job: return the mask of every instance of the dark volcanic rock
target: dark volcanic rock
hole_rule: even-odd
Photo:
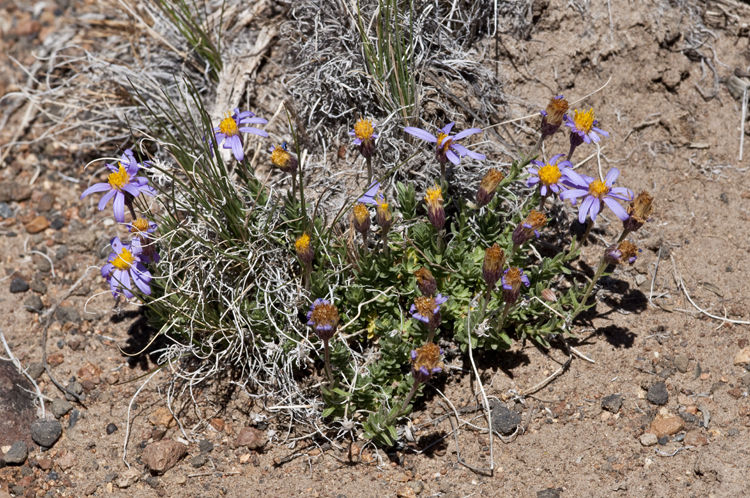
[[[18,277],[16,277],[11,280],[10,287],[10,293],[20,293],[27,292],[30,287],[26,281]]]
[[[511,434],[516,431],[517,425],[521,423],[522,418],[521,414],[513,410],[508,409],[504,404],[499,403],[492,409],[491,413],[493,429],[497,430],[503,434]]]
[[[8,452],[4,455],[5,462],[9,465],[19,465],[23,464],[26,460],[28,456],[28,447],[24,441],[15,441]]]
[[[622,406],[622,396],[617,394],[613,394],[602,398],[601,405],[603,409],[608,411],[612,413],[617,413]]]
[[[50,448],[58,441],[62,433],[62,427],[59,421],[55,420],[44,419],[34,421],[31,425],[31,439],[42,447]]]
[[[666,405],[668,401],[669,397],[668,391],[664,382],[658,382],[650,387],[647,393],[647,400],[652,403],[656,405]]]
[[[22,388],[26,389],[30,392],[35,391],[24,375],[19,374],[10,362],[0,361],[0,446],[11,445],[15,442],[21,440],[30,444],[31,440],[28,428],[36,418],[36,410],[32,401],[27,393]]]

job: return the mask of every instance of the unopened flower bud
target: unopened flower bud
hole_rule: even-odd
[[[482,180],[476,195],[477,206],[482,207],[486,205],[494,198],[498,186],[505,176],[498,170],[493,168],[489,170]]]
[[[549,302],[555,302],[557,301],[557,297],[554,291],[548,288],[542,290],[541,295],[543,299]]]
[[[545,225],[547,220],[544,214],[533,209],[526,218],[517,226],[512,235],[513,245],[519,247],[534,237],[539,238],[539,229]]]
[[[289,153],[285,142],[280,146],[273,146],[268,150],[271,154],[271,161],[273,165],[282,171],[289,174],[293,175],[297,172],[298,163],[297,159]]]
[[[505,252],[496,244],[486,250],[483,265],[483,277],[489,289],[492,289],[502,276],[505,259]]]
[[[386,234],[389,231],[393,223],[393,218],[389,208],[389,205],[381,195],[381,198],[376,199],[376,222]]]
[[[421,268],[415,272],[415,276],[417,280],[417,284],[423,296],[430,297],[435,295],[437,291],[437,283],[433,275],[427,268]]]
[[[630,202],[627,208],[627,212],[629,216],[628,220],[623,221],[623,225],[626,231],[630,232],[637,231],[645,222],[649,221],[653,212],[653,197],[646,191],[642,191],[634,200]]]

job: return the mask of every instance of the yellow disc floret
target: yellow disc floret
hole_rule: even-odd
[[[354,126],[354,132],[356,137],[361,140],[367,140],[371,138],[374,132],[374,127],[372,123],[369,119],[359,119]]]
[[[121,191],[124,186],[129,184],[130,180],[130,176],[124,166],[119,162],[119,171],[112,173],[108,176],[108,182],[110,186]]]
[[[543,185],[550,186],[555,184],[559,181],[562,176],[562,174],[558,166],[549,163],[539,169],[538,174],[540,181]]]
[[[310,246],[310,239],[309,234],[305,233],[297,239],[295,243],[295,248],[298,253],[308,250]]]
[[[452,140],[449,135],[442,132],[438,134],[437,140],[437,144],[438,148],[445,152],[451,146]]]
[[[132,265],[135,260],[134,256],[127,248],[123,248],[121,253],[112,261],[112,265],[119,270],[128,270]]]
[[[582,112],[575,109],[574,114],[573,121],[577,130],[582,131],[585,133],[589,133],[593,126],[595,119],[593,108],[588,111]]]
[[[220,132],[229,137],[230,136],[238,135],[239,133],[238,127],[237,123],[233,117],[227,112],[226,117],[220,122],[219,127]]]
[[[291,158],[290,154],[281,147],[279,146],[273,148],[271,155],[271,160],[272,164],[280,168],[286,168],[288,165]]]
[[[134,231],[141,232],[147,232],[147,231],[149,227],[149,223],[147,219],[143,218],[138,218],[132,222],[132,226],[134,230]]]
[[[598,179],[595,179],[589,186],[589,194],[599,199],[603,199],[605,195],[609,193],[610,189],[605,183]]]
[[[365,223],[369,218],[369,212],[366,206],[362,203],[359,203],[354,206],[353,210],[354,216],[357,222],[361,224]]]
[[[442,205],[443,200],[442,197],[442,192],[439,186],[435,185],[434,187],[428,188],[426,192],[425,199],[426,203],[430,206],[435,206]]]

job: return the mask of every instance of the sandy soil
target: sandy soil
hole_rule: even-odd
[[[159,372],[130,407],[129,472],[122,459],[129,402],[141,382],[124,383],[154,366],[146,355],[126,356],[146,347],[149,333],[133,304],[114,314],[107,294],[95,271],[62,303],[64,311],[50,328],[46,352],[60,362],[52,370],[62,382],[81,381],[88,397],[73,428],[68,414],[63,416],[64,435],[49,452],[32,451],[26,465],[0,468],[0,496],[85,496],[269,496],[358,497],[401,496],[556,496],[750,496],[748,448],[750,441],[747,370],[735,358],[748,344],[748,327],[697,313],[694,304],[715,315],[738,321],[749,320],[747,263],[750,197],[745,160],[738,161],[741,103],[728,91],[727,78],[748,70],[750,7],[727,0],[718,7],[692,4],[712,32],[706,61],[679,50],[692,28],[686,6],[652,1],[572,3],[552,0],[526,40],[502,37],[500,69],[516,102],[509,105],[509,117],[522,116],[543,105],[552,93],[577,100],[612,79],[607,88],[578,105],[595,108],[602,127],[612,134],[602,147],[601,169],[620,168],[620,185],[652,192],[657,208],[655,219],[636,235],[643,252],[634,267],[622,269],[603,282],[596,309],[579,320],[572,345],[596,363],[574,358],[563,374],[533,396],[515,400],[508,393],[532,386],[559,369],[568,356],[558,341],[550,351],[521,341],[508,353],[477,355],[487,393],[502,399],[520,413],[527,430],[509,443],[494,439],[494,476],[482,476],[457,463],[458,453],[473,467],[489,466],[489,438],[467,426],[423,453],[416,452],[451,432],[450,419],[430,425],[448,406],[433,390],[414,416],[415,442],[393,456],[366,448],[360,460],[344,447],[316,454],[305,440],[281,444],[290,429],[240,391],[229,392],[223,405],[214,394],[199,393],[212,421],[201,436],[215,445],[202,459],[199,444],[189,444],[189,454],[163,476],[149,477],[140,461],[145,446],[161,437],[181,439],[182,431],[163,410],[165,393],[157,388],[167,375]],[[14,147],[2,172],[2,185],[31,186],[30,198],[8,204],[15,213],[0,223],[0,328],[25,367],[41,359],[39,316],[23,308],[33,294],[47,307],[54,306],[90,266],[103,264],[108,240],[119,230],[88,202],[77,201],[85,183],[74,184],[57,173],[81,179],[86,157],[50,145]],[[11,2],[0,2],[3,36],[0,49],[24,61],[58,17],[50,7],[43,10],[37,27]],[[604,243],[616,236],[620,224],[601,220],[579,263],[583,270],[595,265]],[[474,403],[470,376],[454,373],[438,385],[458,409]],[[253,425],[272,440],[258,452],[233,447],[241,428]],[[643,434],[673,416],[682,428],[653,446],[643,445]],[[0,94],[13,90],[12,76],[20,77],[7,58],[1,58]],[[646,399],[649,388],[660,381],[665,383],[669,400],[661,407]],[[46,291],[9,292],[14,277],[45,284]],[[26,227],[39,214],[58,225],[31,235]],[[46,396],[57,399],[61,395],[43,372],[38,384]],[[602,408],[603,397],[621,394],[622,406],[614,413]],[[568,149],[560,136],[545,146],[548,155]],[[0,143],[8,142],[18,115],[0,133]],[[300,452],[306,454],[280,466],[273,460]],[[598,166],[594,156],[580,170],[593,174]],[[31,250],[50,254],[55,275],[46,260]],[[195,420],[188,401],[181,416]],[[579,151],[578,160],[596,151],[590,147]],[[0,433],[0,447],[14,442]],[[677,285],[681,279],[694,305]],[[472,420],[480,414],[466,412],[461,419]],[[108,435],[107,425],[115,424],[118,430]],[[718,72],[717,88],[709,64]]]

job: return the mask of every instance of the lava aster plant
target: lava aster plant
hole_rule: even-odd
[[[540,194],[545,197],[553,193],[557,194],[565,188],[562,180],[566,171],[574,165],[569,161],[559,161],[565,154],[559,154],[554,156],[546,163],[536,160],[530,161],[534,166],[528,168],[527,171],[531,175],[527,180],[527,186],[532,187],[538,185]]]
[[[102,277],[106,279],[115,298],[122,292],[128,299],[133,298],[131,277],[137,288],[145,295],[151,295],[150,282],[152,278],[150,273],[142,263],[139,248],[124,244],[116,237],[110,240],[114,252],[109,255],[107,262],[101,269]]]
[[[268,137],[268,133],[263,130],[254,127],[242,126],[249,124],[268,124],[266,119],[255,117],[255,114],[249,111],[240,112],[239,108],[235,108],[231,116],[228,111],[218,126],[214,128],[215,139],[218,145],[223,144],[223,149],[231,149],[233,154],[237,161],[242,161],[244,158],[243,141],[240,132],[253,134],[263,137]]]
[[[601,139],[599,135],[609,137],[609,133],[597,127],[598,122],[595,118],[593,108],[585,112],[575,110],[572,118],[566,114],[565,119],[565,126],[571,127],[570,140],[570,150],[567,158],[570,159],[575,149],[580,145],[584,143],[599,142]]]
[[[589,215],[593,222],[602,208],[602,203],[606,204],[610,209],[620,220],[625,221],[629,216],[627,211],[619,204],[618,200],[630,201],[634,198],[634,194],[631,190],[621,187],[612,187],[620,173],[618,169],[612,168],[607,174],[604,181],[579,174],[571,169],[567,170],[565,174],[565,183],[571,188],[559,194],[561,199],[570,199],[575,204],[576,199],[584,197],[579,210],[579,222],[584,223]]]
[[[134,219],[136,218],[132,205],[133,199],[142,193],[151,196],[156,196],[156,191],[148,185],[148,178],[136,176],[141,166],[135,159],[131,152],[126,151],[123,157],[129,166],[124,166],[122,161],[118,163],[118,167],[106,163],[106,167],[111,171],[106,183],[96,183],[83,192],[80,199],[96,192],[106,192],[99,201],[98,210],[102,211],[113,197],[113,209],[115,220],[120,223],[124,223],[125,211],[125,206],[128,206]]]

